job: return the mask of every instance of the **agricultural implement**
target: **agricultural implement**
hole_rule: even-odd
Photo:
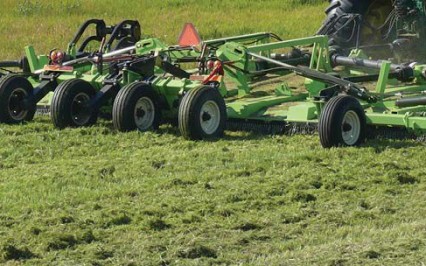
[[[143,40],[137,44],[136,54],[145,54],[140,58],[123,63],[129,66],[142,62],[145,67],[144,72],[137,68],[123,68],[123,88],[119,90],[113,106],[113,123],[116,128],[123,131],[137,129],[144,131],[158,126],[160,116],[170,120],[177,119],[182,135],[190,139],[201,139],[222,136],[226,123],[241,125],[247,129],[247,124],[254,125],[286,133],[293,133],[301,128],[319,127],[321,141],[325,147],[344,145],[356,145],[362,142],[366,133],[367,126],[406,129],[413,134],[422,134],[426,122],[423,93],[425,89],[425,65],[415,65],[393,64],[388,61],[378,61],[330,54],[328,50],[328,39],[325,35],[295,40],[272,42],[248,46],[233,42],[224,42],[207,57],[202,60],[198,57],[178,56],[166,57],[177,50],[181,55],[184,48],[170,48],[155,39]],[[252,89],[260,79],[264,83],[270,73],[275,79],[290,71],[307,78],[305,82],[306,91],[294,90],[284,81],[278,83],[272,96],[253,97]],[[191,62],[191,58],[195,62],[205,61],[214,66],[207,69],[199,69],[191,73],[176,66],[177,61]],[[309,67],[294,66],[288,63],[306,61],[306,54],[294,46],[313,47],[309,53],[310,62]],[[348,68],[356,68],[358,75],[352,75],[346,68],[347,77],[337,77],[337,73],[332,73],[335,66],[344,66]],[[373,92],[358,83],[368,83],[378,81]],[[272,54],[272,51],[290,49],[286,54]],[[388,88],[388,83],[395,84],[396,79],[402,83]],[[69,109],[62,112],[65,116],[70,113]],[[163,71],[155,71],[155,64]],[[90,102],[91,97],[87,97],[86,102]],[[176,61],[164,61],[165,58]],[[261,65],[266,67],[259,71]],[[206,54],[202,51],[198,54]]]
[[[354,146],[363,142],[369,128],[415,136],[422,135],[426,129],[426,100],[422,93],[426,90],[426,66],[418,63],[393,63],[387,60],[370,60],[359,47],[348,56],[333,47],[329,49],[329,36],[319,36],[286,41],[263,39],[262,43],[248,44],[235,39],[214,40],[211,46],[207,41],[199,51],[182,47],[167,47],[156,39],[142,41],[136,53],[144,56],[123,63],[128,66],[139,61],[147,62],[144,71],[123,67],[121,73],[126,73],[121,81],[121,88],[115,98],[112,114],[114,127],[122,131],[137,129],[143,131],[158,127],[161,116],[163,120],[177,120],[180,131],[186,139],[201,139],[221,137],[225,128],[248,129],[261,128],[270,132],[290,134],[315,130],[319,130],[321,142],[324,147],[343,146]],[[303,78],[304,89],[296,88],[290,84],[298,76]],[[198,62],[198,69],[191,70],[181,67],[182,62]],[[69,114],[70,109],[65,109],[62,114]],[[190,52],[182,57],[182,51]],[[87,103],[93,97],[86,97]]]
[[[319,32],[327,34],[305,38],[283,41],[270,33],[261,33],[207,41],[195,46],[167,46],[157,39],[145,39],[133,46],[108,53],[79,58],[63,63],[63,68],[70,64],[89,64],[91,72],[61,74],[63,81],[55,91],[52,101],[51,113],[53,123],[58,127],[91,125],[95,122],[99,108],[107,102],[113,100],[112,115],[114,127],[121,131],[137,130],[144,131],[157,128],[162,121],[177,121],[180,132],[187,139],[205,139],[222,137],[225,127],[246,130],[262,129],[266,132],[291,134],[318,130],[322,146],[326,147],[359,145],[365,140],[368,129],[379,129],[383,132],[413,137],[423,135],[426,130],[426,66],[409,58],[422,59],[422,50],[417,54],[406,50],[416,48],[423,39],[426,19],[424,1],[396,0],[390,5],[382,5],[390,9],[382,19],[373,22],[368,14],[375,10],[383,11],[378,4],[386,1],[363,1],[333,0],[327,12],[328,18]],[[378,60],[375,51],[388,49],[388,60]],[[376,44],[365,41],[378,32],[383,33]],[[198,65],[196,69],[186,68],[186,63]]]
[[[328,50],[328,39],[325,35],[308,38],[247,46],[232,42],[223,44],[215,53],[218,68],[212,70],[209,76],[218,75],[217,82],[206,86],[206,78],[201,82],[197,82],[196,76],[177,85],[183,91],[182,95],[173,94],[174,99],[181,98],[177,114],[182,135],[191,139],[221,136],[226,120],[237,125],[240,129],[259,125],[270,130],[280,130],[285,133],[292,133],[318,126],[321,142],[324,147],[346,145],[351,146],[360,144],[364,139],[368,127],[402,130],[413,136],[420,135],[426,130],[426,104],[424,95],[426,76],[426,65],[416,64],[394,64],[388,61],[373,60],[330,54]],[[278,71],[291,71],[305,78],[305,91],[291,88],[286,81],[278,83],[272,96],[254,97],[252,89],[260,81],[255,78],[259,73],[272,74]],[[312,47],[310,52],[311,58],[310,67],[294,66],[271,57],[273,51],[279,51],[286,48],[291,50],[290,54],[299,54],[298,50],[294,50],[295,46]],[[172,91],[169,80],[157,79],[148,84],[159,94],[165,95],[162,90],[168,93]],[[254,61],[277,66],[259,70],[253,70]],[[333,67],[346,67],[346,71],[339,74],[333,72]],[[362,84],[374,82],[374,88],[369,90]],[[357,75],[351,74],[349,69],[357,69]],[[263,76],[261,80],[264,84],[267,77]]]
[[[114,123],[119,130],[126,130],[138,129],[144,131],[148,129],[158,127],[160,120],[159,111],[150,116],[150,110],[158,109],[160,105],[163,113],[167,113],[167,109],[171,113],[162,117],[172,119],[176,118],[175,112],[180,100],[179,93],[182,90],[180,80],[190,79],[191,74],[178,66],[188,63],[198,63],[199,69],[205,72],[209,62],[208,55],[214,52],[221,45],[227,42],[250,43],[265,42],[270,39],[279,38],[271,33],[257,33],[247,35],[216,39],[203,42],[201,51],[190,45],[167,46],[159,40],[154,38],[139,41],[136,45],[130,47],[94,57],[88,57],[74,60],[73,62],[81,62],[85,61],[96,62],[101,58],[106,62],[111,63],[95,73],[86,72],[78,77],[74,77],[59,85],[52,97],[51,116],[54,126],[60,128],[92,125],[96,122],[100,108],[106,105],[119,96],[112,110],[120,109],[121,111],[113,111]],[[138,103],[134,114],[143,122],[132,122],[127,113],[133,113],[131,105],[136,103],[128,103],[128,94],[139,93],[133,91],[141,91],[150,95],[152,100]],[[164,87],[164,93],[171,96],[162,98],[152,96],[159,94],[149,87],[162,83]],[[151,121],[146,125],[136,126],[135,123],[144,124],[144,120]],[[200,84],[194,82],[194,86],[190,86],[186,89],[191,89]],[[165,84],[174,79],[179,80]],[[171,88],[175,82],[177,87]],[[150,86],[146,86],[149,82]]]
[[[92,19],[85,22],[80,28],[72,40],[69,44],[66,52],[62,52],[57,50],[53,50],[47,55],[43,55],[37,56],[32,46],[25,47],[26,56],[18,65],[18,62],[1,62],[0,66],[7,67],[19,67],[22,69],[17,74],[11,70],[5,69],[8,74],[3,76],[0,82],[0,122],[7,123],[17,123],[32,120],[38,106],[41,110],[50,102],[51,94],[60,83],[69,78],[68,72],[74,75],[80,75],[85,72],[89,71],[96,72],[103,63],[98,63],[98,68],[93,68],[91,62],[77,60],[88,57],[96,53],[93,48],[94,42],[97,47],[102,46],[97,53],[102,53],[106,51],[118,49],[132,45],[140,39],[140,24],[136,21],[126,20],[115,26],[106,26],[104,20]],[[91,26],[95,27],[95,35],[87,36],[78,47],[77,45],[85,33]]]
[[[216,66],[206,73],[199,69],[198,74],[185,79],[159,77],[144,83],[145,87],[156,92],[157,96],[153,100],[179,104],[157,107],[158,111],[172,117],[178,117],[180,131],[186,138],[197,139],[222,136],[226,121],[240,129],[265,128],[269,131],[275,131],[287,133],[303,132],[318,128],[322,145],[328,147],[345,145],[354,146],[363,142],[369,129],[375,129],[386,136],[413,137],[423,135],[426,128],[426,99],[423,95],[425,91],[426,66],[407,59],[417,51],[403,52],[408,49],[414,49],[422,39],[425,19],[425,7],[423,1],[394,1],[395,5],[383,22],[387,29],[386,36],[377,44],[366,44],[362,24],[355,24],[351,30],[356,33],[355,46],[347,56],[343,44],[322,36],[252,45],[245,45],[229,42],[224,43],[203,61],[214,61]],[[289,71],[305,78],[305,90],[295,90],[285,81],[278,84],[272,95],[258,97],[253,89],[269,78],[285,77]],[[124,108],[114,108],[115,118],[114,125],[120,125],[119,119],[137,120],[137,105],[129,105],[123,103],[115,106],[127,106],[129,110],[126,115]],[[388,47],[396,62],[403,60],[408,63],[393,63],[389,60],[371,60],[365,54]],[[309,67],[298,66],[307,54],[310,59]],[[287,57],[292,62],[283,62],[282,50],[286,50],[293,56]],[[127,102],[139,102],[144,97],[130,96]],[[336,3],[343,3],[348,1],[332,1],[332,8],[337,9]],[[391,43],[384,43],[387,39],[392,40],[392,35],[396,39]],[[379,8],[371,4],[367,4],[368,9]],[[216,77],[214,82],[206,82],[212,77]],[[418,52],[418,58],[422,60],[422,52]],[[309,53],[300,52],[309,47]],[[342,34],[339,27],[334,33]],[[124,96],[117,97],[116,104]],[[343,17],[355,14],[343,14]],[[354,5],[359,2],[349,1]],[[259,69],[259,64],[265,67]]]

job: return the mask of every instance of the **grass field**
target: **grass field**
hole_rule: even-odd
[[[359,148],[321,149],[318,136],[263,136],[240,132],[226,132],[225,139],[213,142],[184,141],[174,127],[164,126],[156,133],[116,133],[110,121],[102,121],[95,127],[60,131],[53,128],[48,117],[37,117],[34,122],[17,126],[0,125],[0,263],[8,265],[323,265],[424,265],[426,261],[426,176],[423,161],[426,157],[425,144],[413,141],[374,140]],[[146,34],[162,37],[170,43],[174,42],[184,22],[193,21],[205,38],[271,30],[286,38],[299,37],[313,34],[323,18],[324,1],[242,1],[194,1],[111,1],[19,1],[5,0],[0,11],[0,59],[19,57],[25,44],[33,43],[38,51],[44,52],[56,47],[64,47],[82,21],[91,17],[103,17],[112,23],[126,18],[139,19]]]

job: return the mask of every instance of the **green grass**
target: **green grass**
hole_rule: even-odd
[[[89,18],[104,18],[107,24],[113,24],[125,19],[138,19],[142,26],[143,33],[147,36],[156,36],[171,44],[175,44],[185,22],[193,22],[203,38],[207,39],[263,31],[271,31],[285,38],[290,38],[313,35],[323,19],[324,15],[323,10],[326,6],[322,0],[283,0],[256,1],[246,0],[229,1],[221,0],[155,0],[139,1],[93,0],[89,1],[75,0],[57,1],[35,0],[2,0],[0,15],[0,36],[4,36],[0,41],[0,59],[15,59],[22,55],[24,45],[33,44],[39,53],[46,53],[55,47],[64,49],[82,23]],[[306,2],[302,7],[299,2]]]
[[[136,132],[125,134],[113,132],[110,122],[103,122],[97,127],[81,129],[54,130],[47,118],[38,118],[36,122],[23,126],[2,126],[0,144],[0,192],[1,198],[0,235],[3,260],[19,259],[30,264],[110,264],[114,265],[143,264],[231,264],[276,265],[282,263],[293,265],[320,264],[407,264],[414,265],[424,262],[425,246],[425,176],[421,159],[425,156],[424,145],[419,143],[391,141],[371,142],[361,148],[323,150],[316,136],[258,136],[245,133],[227,133],[227,138],[213,143],[183,141],[175,129],[165,126],[157,133],[140,134]]]
[[[16,126],[0,125],[0,263],[12,265],[219,265],[421,265],[426,263],[426,191],[423,160],[426,156],[425,144],[412,141],[370,141],[360,148],[321,149],[318,136],[262,136],[239,132],[226,132],[226,138],[215,142],[200,142],[184,141],[174,127],[164,126],[156,133],[118,133],[112,130],[111,122],[103,121],[91,128],[55,130],[47,117],[38,117],[34,122]],[[51,4],[52,12],[47,9],[47,1],[29,1],[29,11],[19,11],[20,1],[2,1],[1,34],[12,33],[14,37],[1,40],[1,58],[18,55],[23,44],[34,43],[42,51],[65,44],[81,21],[91,16],[110,17],[113,22],[127,17],[140,19],[146,33],[165,37],[171,43],[180,30],[181,22],[194,20],[205,38],[266,30],[272,30],[288,38],[312,34],[320,23],[325,3],[297,7],[295,1],[187,1],[137,1],[136,8],[126,10],[114,1],[104,1],[112,6],[99,5],[100,1],[71,1]],[[158,17],[165,22],[158,27]]]

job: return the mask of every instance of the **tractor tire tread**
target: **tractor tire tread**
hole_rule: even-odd
[[[368,0],[362,0],[358,1],[352,0],[331,0],[329,6],[325,10],[326,18],[323,23],[321,29],[322,29],[329,23],[333,21],[338,17],[344,14],[359,14],[364,15],[367,11],[372,1]],[[332,35],[330,36],[329,43],[330,46],[335,46],[335,49],[344,48],[350,47],[355,45],[355,40],[349,40],[348,44],[343,41],[349,39],[351,36],[348,34],[349,30],[347,29],[342,29],[339,33],[334,36]],[[343,19],[337,22],[333,27],[333,30],[337,30],[344,26],[347,21]]]

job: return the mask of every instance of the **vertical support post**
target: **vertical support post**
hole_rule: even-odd
[[[376,87],[376,92],[380,94],[380,96],[378,96],[382,99],[383,98],[387,83],[388,83],[389,75],[391,68],[391,62],[389,61],[383,61],[381,65],[379,77]]]
[[[360,46],[361,30],[361,28],[363,20],[362,16],[361,15],[356,19],[358,20],[357,29],[357,33],[356,46],[356,50],[359,50]]]
[[[32,73],[33,73],[37,70],[41,69],[42,67],[38,59],[33,46],[27,46],[24,48],[26,56],[28,60],[31,72]]]
[[[72,58],[76,58],[77,52],[76,48],[75,43],[69,43],[67,50],[67,54],[71,56]]]
[[[315,63],[316,65],[318,61],[318,44],[316,43],[314,43],[312,50],[311,60],[310,65],[310,69],[316,69]]]
[[[243,73],[242,72],[237,70],[237,71],[234,72],[230,71],[226,72],[228,76],[231,76],[233,80],[236,84],[238,91],[238,97],[242,97],[247,95],[250,94],[250,86],[247,80],[247,76]]]

